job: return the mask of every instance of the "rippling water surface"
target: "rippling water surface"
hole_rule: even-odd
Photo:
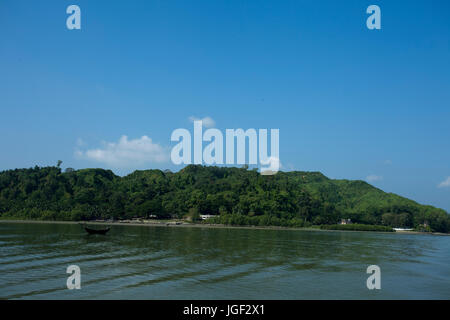
[[[113,226],[107,236],[89,235],[77,224],[0,223],[0,299],[25,299],[450,299],[450,236],[386,234],[382,233],[233,229],[182,227]],[[66,286],[66,267],[74,263],[81,268],[81,290],[68,290]],[[366,286],[366,267],[373,264],[381,267],[381,290],[368,290]]]

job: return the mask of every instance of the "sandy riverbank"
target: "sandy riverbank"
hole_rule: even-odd
[[[0,223],[25,223],[48,224],[77,224],[115,226],[135,226],[158,227],[170,227],[193,228],[224,228],[262,230],[292,230],[303,231],[340,232],[367,232],[386,233],[386,232],[372,231],[362,231],[340,230],[326,230],[318,228],[310,228],[312,227],[304,228],[285,227],[273,226],[234,226],[219,224],[204,224],[175,221],[157,222],[159,221],[151,222],[130,222],[116,221],[112,222],[106,221],[54,221],[32,220],[0,220]],[[431,233],[415,231],[398,231],[394,232],[387,232],[391,234],[407,235],[409,234],[450,236],[450,234],[440,233]]]
[[[93,225],[116,226],[135,226],[158,227],[176,227],[187,228],[185,227],[194,228],[223,228],[246,229],[258,229],[281,230],[296,230],[319,231],[331,231],[329,230],[323,230],[315,228],[293,228],[289,227],[269,226],[234,226],[219,224],[211,224],[193,223],[176,221],[158,222],[130,222],[116,221],[112,222],[106,221],[56,221],[34,220],[0,220],[0,223],[24,223],[47,224],[79,224],[93,226]]]

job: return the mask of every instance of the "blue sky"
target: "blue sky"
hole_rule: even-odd
[[[320,171],[331,178],[363,179],[384,190],[450,210],[450,173],[450,3],[446,1],[108,1],[39,1],[1,0],[0,5],[0,170],[24,167],[54,165],[58,159],[63,160],[63,167],[85,168],[96,167],[110,168],[122,176],[138,168],[180,168],[156,154],[171,149],[170,135],[175,128],[193,129],[190,117],[210,117],[218,128],[279,128],[282,170]],[[106,156],[126,144],[145,148],[124,162],[107,161]],[[74,3],[81,8],[81,30],[68,30],[66,8]],[[381,30],[368,30],[366,8],[374,3],[381,8]]]

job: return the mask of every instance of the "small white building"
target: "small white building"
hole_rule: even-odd
[[[217,215],[200,215],[200,217],[203,221],[204,220],[215,217]]]

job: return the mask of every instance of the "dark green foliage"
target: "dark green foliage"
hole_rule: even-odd
[[[225,168],[190,165],[176,173],[158,170],[137,171],[125,177],[116,176],[112,171],[100,169],[67,170],[63,173],[59,167],[52,167],[9,170],[0,173],[0,218],[10,218],[59,220],[126,219],[135,217],[180,218],[191,216],[196,219],[202,214],[219,215],[208,222],[235,225],[252,225],[265,226],[269,225],[301,227],[313,225],[336,225],[343,217],[359,224],[382,225],[390,227],[419,227],[425,224],[433,231],[448,232],[450,228],[450,217],[444,210],[422,205],[394,194],[386,193],[362,181],[332,180],[317,172],[280,172],[273,176],[265,176],[246,168]]]
[[[326,230],[337,230],[358,231],[370,231],[389,232],[394,232],[394,229],[390,227],[378,225],[355,224],[345,224],[341,225],[335,224],[337,225],[321,225],[320,228]]]
[[[293,227],[307,227],[312,225],[299,218],[280,218],[274,215],[265,214],[260,216],[251,216],[238,214],[226,214],[215,217],[204,221],[204,223],[213,224],[239,225],[250,226],[270,226]]]

